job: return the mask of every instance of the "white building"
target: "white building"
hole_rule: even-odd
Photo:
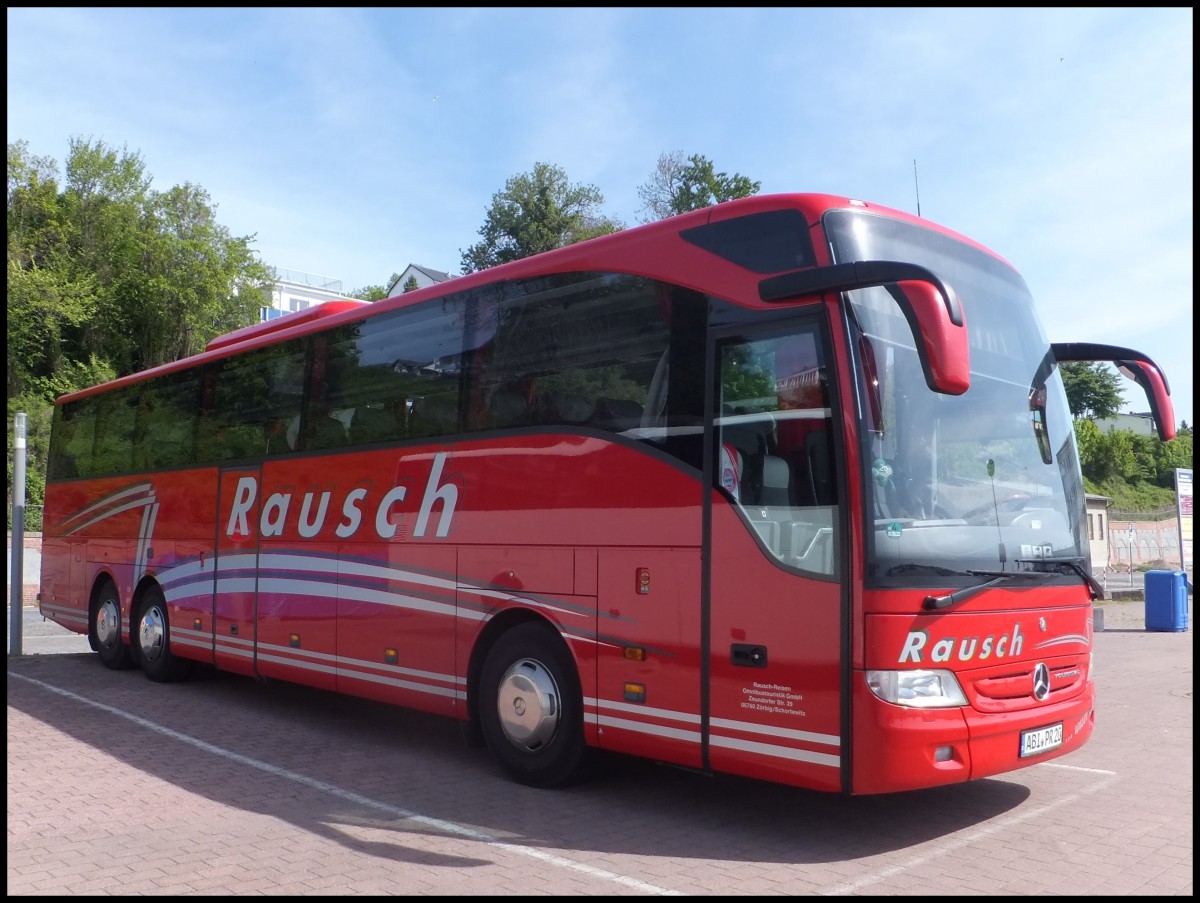
[[[414,264],[409,264],[399,276],[387,289],[387,298],[403,292],[406,283],[412,278],[416,282],[417,288],[422,288],[447,281],[453,278],[450,274]]]
[[[1152,436],[1157,435],[1154,425],[1152,413],[1148,412],[1138,412],[1116,413],[1114,417],[1095,421],[1097,426],[1105,432],[1111,432],[1115,430],[1123,430],[1130,431],[1138,435]]]
[[[341,280],[330,277],[298,271],[276,269],[276,281],[271,288],[269,303],[260,308],[260,321],[271,320],[289,313],[305,310],[312,306],[333,300],[354,300],[344,293]],[[453,275],[410,263],[394,282],[387,289],[387,298],[400,293],[410,278],[415,279],[418,289],[450,280]]]
[[[331,300],[345,300],[350,297],[343,293],[341,281],[330,277],[290,270],[276,270],[276,282],[270,290],[270,303],[260,308],[260,321],[272,320],[287,313],[305,310],[312,306]]]
[[[1100,575],[1109,565],[1109,509],[1113,502],[1106,496],[1085,493],[1088,536],[1093,574]]]

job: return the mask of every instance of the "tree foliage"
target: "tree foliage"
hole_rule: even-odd
[[[51,401],[60,394],[198,352],[215,336],[256,321],[272,272],[251,251],[252,236],[236,237],[217,222],[209,195],[190,183],[155,192],[140,155],[96,141],[72,138],[61,180],[54,160],[32,154],[24,140],[8,144],[8,295],[7,394],[9,413],[28,412],[29,499],[40,498],[45,465],[34,450],[44,445]]]
[[[1059,365],[1071,414],[1075,419],[1086,418],[1102,420],[1115,416],[1124,402],[1119,375],[1107,364],[1100,362],[1066,362]]]
[[[1078,419],[1074,424],[1082,471],[1087,489],[1113,498],[1118,506],[1131,509],[1158,507],[1172,502],[1174,498],[1176,468],[1191,469],[1193,465],[1193,437],[1191,431],[1181,429],[1173,440],[1164,443],[1158,437],[1138,434],[1130,430],[1103,430],[1090,419]]]
[[[462,271],[467,274],[623,229],[624,225],[599,213],[605,198],[595,186],[570,183],[564,170],[558,166],[538,162],[532,172],[514,176],[507,181],[503,190],[494,194],[483,226],[478,230],[483,239],[462,252]]]
[[[648,181],[638,188],[638,195],[643,204],[644,214],[640,221],[650,222],[722,202],[757,195],[762,184],[736,173],[732,175],[716,171],[713,162],[700,154],[685,158],[682,151],[660,154],[655,170]]]
[[[388,297],[388,291],[391,286],[394,286],[399,279],[399,274],[394,272],[391,277],[384,285],[369,285],[352,292],[349,297],[370,302],[373,302]]]
[[[156,192],[140,155],[88,140],[71,139],[63,177],[53,159],[32,154],[24,140],[8,144],[8,240],[8,414],[28,413],[27,521],[33,530],[42,497],[51,403],[58,395],[197,352],[214,336],[254,322],[274,275],[251,251],[253,236],[234,237],[216,221],[214,204],[204,189],[189,183]],[[537,162],[531,172],[513,176],[492,198],[478,242],[461,252],[463,273],[473,272],[625,228],[600,212],[605,198],[595,186],[571,183],[561,167]],[[1113,416],[1123,403],[1119,376],[1105,364],[1068,362],[1061,367],[1088,489],[1111,495],[1121,486],[1147,497],[1173,490],[1175,469],[1192,467],[1192,432],[1184,423],[1171,443],[1125,431],[1102,432],[1093,421]],[[676,152],[661,155],[649,181],[638,189],[648,222],[758,193],[762,184],[739,174],[719,173],[707,157]],[[370,301],[381,299],[400,278],[395,272],[386,286],[367,286],[351,296]],[[419,288],[411,276],[400,291]]]
[[[417,281],[415,275],[410,275],[402,287],[402,293],[406,293],[417,290],[419,286]]]

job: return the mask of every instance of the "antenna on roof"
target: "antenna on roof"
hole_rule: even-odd
[[[916,194],[917,210],[917,215],[920,216],[919,187],[917,176],[917,162],[915,157],[913,161],[914,175],[914,186]]]

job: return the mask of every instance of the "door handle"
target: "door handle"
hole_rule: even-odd
[[[768,658],[767,653],[767,647],[759,645],[739,644],[731,644],[731,661],[733,665],[762,668],[767,667]]]

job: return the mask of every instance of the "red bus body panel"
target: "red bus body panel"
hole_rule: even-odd
[[[856,793],[889,792],[963,781],[1004,773],[1069,753],[1085,743],[1094,726],[1094,684],[1089,673],[1093,633],[1092,606],[1085,594],[1069,586],[1020,590],[997,589],[972,599],[959,611],[920,615],[871,613],[865,617],[866,668],[948,668],[954,670],[969,702],[964,708],[914,709],[882,702],[869,689],[864,671],[855,669],[852,678],[855,744],[858,750],[886,747],[887,756],[856,755],[852,781]],[[1018,756],[1021,732],[1060,723],[1064,727],[1061,747],[1023,759]],[[880,608],[915,610],[922,596],[894,592],[874,594],[871,600]],[[1048,696],[1040,701],[1033,696],[1036,665],[1045,663],[1049,679]],[[934,752],[949,746],[950,757],[939,760]]]
[[[646,446],[595,430],[495,433],[326,454],[295,454],[256,462],[51,483],[46,495],[41,606],[43,615],[79,633],[89,631],[89,599],[99,581],[112,578],[118,589],[125,642],[139,588],[156,581],[167,596],[172,653],[238,673],[286,680],[467,719],[482,652],[500,628],[538,618],[562,635],[579,670],[586,740],[593,746],[695,768],[853,794],[890,792],[986,777],[1069,753],[1086,741],[1094,724],[1094,684],[1090,681],[1091,602],[1085,585],[986,590],[946,612],[924,613],[924,591],[863,589],[864,506],[856,424],[843,421],[838,439],[841,472],[834,527],[839,559],[833,574],[800,573],[775,561],[728,498],[706,485],[697,470]],[[63,397],[60,403],[494,282],[572,271],[634,273],[760,310],[783,310],[758,298],[761,274],[722,260],[680,236],[687,228],[760,211],[796,209],[805,215],[817,264],[830,262],[820,216],[851,201],[827,195],[788,195],[746,199],[597,239],[381,301],[250,328],[216,341],[203,354]],[[920,710],[882,702],[867,686],[869,669],[951,668],[963,684],[967,706]],[[840,306],[829,297],[794,306],[829,336],[841,412],[856,410]],[[1020,759],[1020,734],[1062,722],[1061,747]],[[1048,698],[1034,700],[1033,673],[1041,664],[1049,674]],[[919,222],[908,213],[870,207],[901,221]]]

